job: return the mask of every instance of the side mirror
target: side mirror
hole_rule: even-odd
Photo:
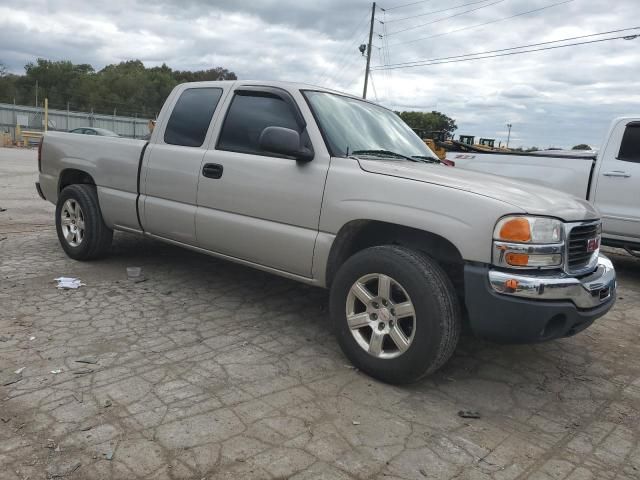
[[[301,138],[298,132],[294,130],[282,127],[271,126],[264,129],[259,138],[259,145],[260,149],[269,152],[293,157],[297,160],[302,161],[309,161],[313,159],[314,154],[311,149],[301,146]]]

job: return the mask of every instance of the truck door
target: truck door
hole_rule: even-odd
[[[594,202],[602,214],[604,223],[603,228],[607,237],[634,242],[640,242],[640,121],[628,122],[624,121],[615,126],[601,159],[596,186]]]
[[[296,93],[273,87],[246,86],[237,88],[227,101],[226,116],[214,132],[210,149],[205,154],[198,189],[198,210],[196,216],[196,231],[199,245],[206,249],[253,263],[306,277],[311,277],[313,251],[317,233],[325,180],[330,160],[320,134],[300,93],[298,102],[293,98]],[[315,151],[313,161],[303,162],[263,151],[259,148],[258,140],[263,130],[270,125],[298,130],[304,143]]]
[[[149,144],[144,173],[141,201],[143,205],[141,218],[145,232],[191,245],[196,245],[195,230],[196,196],[201,163],[206,150],[206,138],[215,111],[223,92],[223,88],[214,88],[190,87],[178,92],[173,99],[175,103],[167,105],[169,119],[159,126],[160,130],[154,137],[154,143]]]

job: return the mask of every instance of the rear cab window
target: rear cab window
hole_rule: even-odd
[[[627,161],[629,162],[640,163],[640,122],[634,122],[627,125],[622,140],[620,150],[618,156],[618,160]]]
[[[215,110],[223,93],[223,88],[214,88],[190,88],[183,91],[173,108],[164,133],[164,142],[167,144],[192,147],[202,147]]]

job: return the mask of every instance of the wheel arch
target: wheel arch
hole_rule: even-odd
[[[464,291],[464,261],[462,255],[458,249],[452,242],[440,235],[428,231],[386,222],[374,220],[361,219],[350,221],[340,229],[333,242],[328,257],[326,267],[326,286],[330,288],[337,271],[346,260],[356,253],[369,247],[385,245],[394,245],[403,246],[423,253],[436,260],[443,268],[460,294]]]
[[[58,194],[66,187],[70,185],[79,184],[96,185],[95,181],[91,175],[85,171],[79,169],[71,168],[66,168],[60,172],[58,184]]]

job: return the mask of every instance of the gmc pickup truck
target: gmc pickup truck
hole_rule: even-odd
[[[603,244],[611,246],[624,248],[631,253],[637,255],[634,251],[640,251],[640,117],[621,117],[613,121],[597,155],[576,153],[556,155],[552,152],[535,154],[483,153],[460,154],[451,152],[446,156],[460,168],[494,174],[547,186],[586,199],[597,207],[603,218]]]
[[[444,166],[397,115],[381,106],[326,89],[292,83],[229,81],[177,85],[166,101],[149,142],[119,138],[46,133],[40,148],[38,190],[43,198],[56,204],[55,223],[62,248],[72,259],[89,260],[108,254],[114,230],[133,232],[330,290],[330,315],[338,341],[346,356],[360,369],[389,383],[413,382],[441,367],[454,352],[463,326],[477,336],[505,342],[539,342],[574,335],[608,312],[615,300],[616,277],[611,261],[599,254],[601,223],[597,211],[587,202],[559,192],[494,176]]]

